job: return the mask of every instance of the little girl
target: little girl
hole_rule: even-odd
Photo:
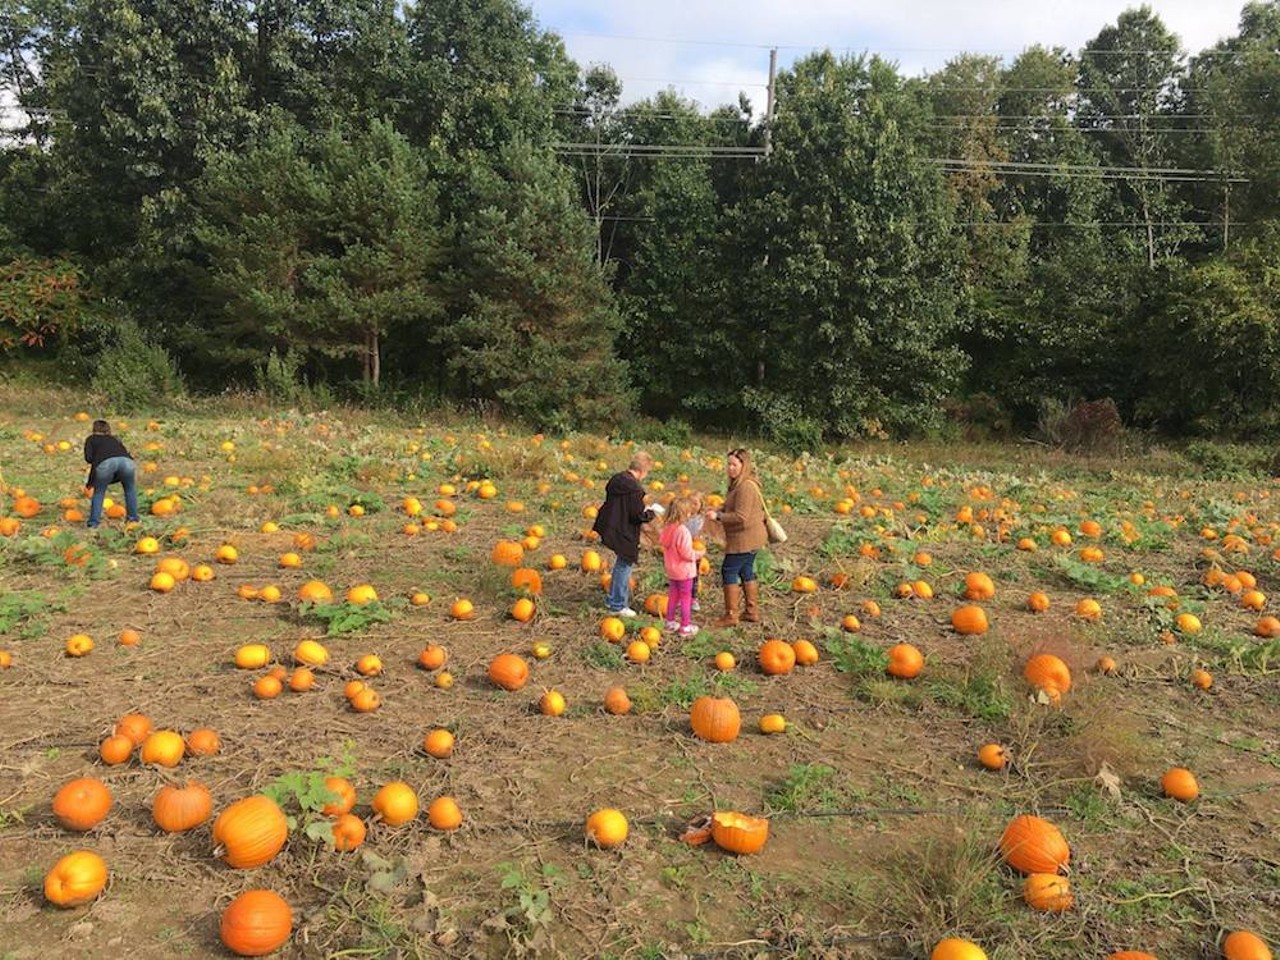
[[[692,536],[686,522],[697,513],[697,502],[688,497],[679,497],[670,504],[661,535],[665,571],[669,580],[666,628],[670,631],[679,630],[680,636],[691,637],[698,633],[698,627],[691,623],[693,585],[698,573],[698,564],[705,552],[693,549]]]

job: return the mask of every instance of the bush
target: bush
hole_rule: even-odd
[[[678,418],[663,420],[647,417],[641,417],[624,425],[614,432],[619,436],[635,440],[640,443],[662,443],[670,446],[683,448],[691,445],[693,441],[693,429],[687,422]]]
[[[1070,452],[1082,452],[1097,453],[1118,451],[1124,436],[1124,426],[1114,400],[1108,397],[1100,400],[1075,402],[1069,405],[1055,398],[1041,400],[1038,426],[1046,439]]]
[[[824,432],[822,423],[805,413],[799,400],[789,395],[748,388],[743,393],[743,406],[759,415],[762,432],[767,439],[793,456],[819,449],[823,444]]]
[[[254,366],[254,378],[257,389],[274,402],[297,406],[307,393],[307,387],[301,376],[301,355],[298,351],[286,352],[282,357],[273,347],[265,360]]]
[[[92,387],[113,407],[120,410],[137,410],[182,396],[185,390],[181,375],[171,355],[161,346],[147,341],[136,322],[130,319],[116,324],[114,338],[97,356],[93,364]]]
[[[1275,475],[1275,467],[1280,465],[1274,462],[1271,454],[1264,449],[1237,444],[1220,443],[1203,440],[1195,440],[1188,443],[1182,452],[1183,458],[1196,468],[1203,478],[1211,480],[1247,480],[1269,475]]]

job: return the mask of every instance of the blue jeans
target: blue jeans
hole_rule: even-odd
[[[630,607],[630,581],[634,564],[627,562],[620,557],[616,557],[612,572],[607,604],[609,611],[615,613]]]
[[[726,554],[723,559],[721,571],[722,584],[727,585],[736,585],[740,582],[745,583],[753,582],[756,578],[754,568],[755,551],[750,552]]]
[[[91,529],[100,525],[103,511],[103,504],[108,486],[114,482],[121,482],[124,491],[127,519],[131,521],[139,520],[136,481],[136,464],[130,457],[111,457],[98,464],[94,471],[92,500],[87,525]]]

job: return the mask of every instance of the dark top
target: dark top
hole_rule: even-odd
[[[84,450],[84,459],[90,466],[86,485],[92,486],[96,467],[105,460],[117,457],[124,457],[132,459],[131,455],[124,445],[116,436],[109,434],[92,434],[85,439]]]
[[[610,478],[606,486],[606,496],[593,525],[593,530],[600,535],[601,542],[616,553],[621,560],[634,565],[639,559],[640,526],[652,520],[654,515],[644,506],[644,491],[639,482],[630,471],[623,471]]]

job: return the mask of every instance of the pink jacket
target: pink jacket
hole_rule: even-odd
[[[692,544],[692,535],[684,523],[666,524],[661,533],[661,545],[663,551],[665,572],[669,580],[688,580],[696,577],[698,570],[698,559]]]

